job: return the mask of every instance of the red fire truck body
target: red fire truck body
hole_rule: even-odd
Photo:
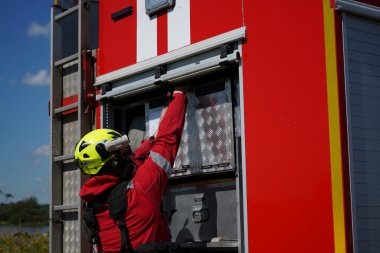
[[[127,0],[79,1],[57,1],[52,8],[52,71],[51,122],[52,156],[50,252],[85,252],[90,249],[82,232],[82,203],[77,194],[86,177],[76,170],[73,155],[75,142],[94,128],[112,128],[126,134],[135,129],[146,138],[157,128],[157,116],[162,107],[162,99],[173,84],[192,80],[183,140],[163,203],[164,212],[170,213],[172,240],[180,243],[189,252],[221,251],[234,252],[374,252],[380,251],[380,2],[373,0],[319,0],[309,1],[213,0],[205,1],[195,0],[157,1]],[[132,127],[139,118],[139,128]]]

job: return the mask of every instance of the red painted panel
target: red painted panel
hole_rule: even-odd
[[[109,0],[106,2],[100,2],[99,41],[99,48],[97,54],[98,58],[97,67],[97,76],[105,74],[136,63],[137,37],[137,0],[127,0],[123,1]],[[204,1],[197,0],[190,3],[190,33],[191,43],[195,43],[212,37],[244,26],[242,16],[243,10],[241,1],[216,0]],[[163,10],[157,14],[157,54],[161,55],[168,52],[168,23],[167,10]],[[118,21],[114,21],[110,18],[112,14],[129,6],[133,7],[133,14]]]
[[[203,1],[201,0],[191,1],[190,11],[191,29],[191,43],[195,43],[212,37],[235,29],[239,28],[243,26],[242,10],[242,1],[214,0]]]
[[[297,0],[278,1],[274,4],[257,0],[244,0],[244,17],[248,38],[243,47],[243,68],[246,150],[247,192],[249,252],[302,252],[329,253],[334,251],[332,200],[330,169],[328,120],[324,38],[323,1],[308,1],[306,5]]]
[[[157,42],[157,51],[158,55],[160,55],[168,52],[168,22],[167,11],[165,10],[157,14],[157,33],[158,37]]]
[[[99,44],[97,74],[100,75],[125,67],[132,64],[136,63],[136,41],[137,20],[136,9],[137,7],[136,0],[126,0],[122,1],[116,0],[108,0],[106,1],[100,1],[99,36]],[[117,21],[113,21],[111,17],[112,14],[130,6],[134,7],[132,14]]]
[[[62,101],[62,106],[67,106],[78,102],[78,94],[75,94],[75,95],[68,97],[63,98]],[[75,109],[69,110],[62,113],[64,115],[76,112],[79,110],[76,107]]]

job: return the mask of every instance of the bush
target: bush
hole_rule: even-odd
[[[26,233],[22,232],[13,234],[8,232],[0,233],[0,252],[3,253],[27,253],[25,252],[32,253],[49,253],[49,238],[48,234],[32,233]]]
[[[15,203],[7,203],[9,204],[0,203],[0,222],[6,222],[1,226],[47,226],[49,218],[49,204],[39,205],[35,197],[31,197],[25,200],[19,201]]]

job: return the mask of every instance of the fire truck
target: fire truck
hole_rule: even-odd
[[[51,95],[49,104],[51,145],[50,252],[90,252],[82,219],[84,202],[77,196],[81,186],[88,178],[78,170],[73,158],[75,145],[86,133],[99,128],[110,128],[130,136],[133,149],[144,138],[148,138],[157,128],[160,112],[166,102],[166,94],[175,85],[191,81],[182,140],[162,203],[162,208],[169,219],[172,241],[180,243],[187,252],[248,252],[252,253],[281,252],[336,253],[340,252],[371,253],[380,252],[380,0],[315,0],[311,1],[289,0],[72,0],[55,0],[51,7]]]

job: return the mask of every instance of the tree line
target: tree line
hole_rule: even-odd
[[[25,200],[19,201],[15,203],[0,203],[0,226],[16,226],[20,227],[25,226],[31,226],[35,227],[46,226],[48,225],[49,215],[49,205],[47,204],[42,205],[38,204],[37,198],[32,196]]]

